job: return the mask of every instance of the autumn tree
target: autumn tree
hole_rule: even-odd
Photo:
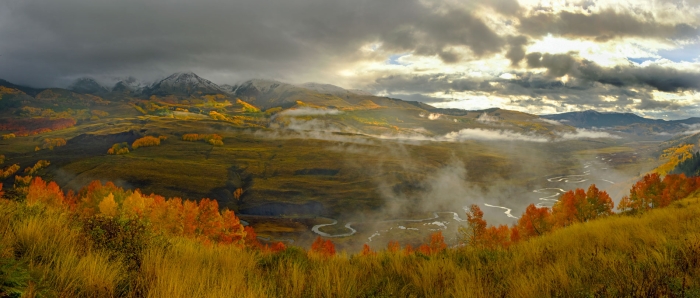
[[[376,255],[376,253],[372,251],[369,245],[365,243],[361,252],[361,255],[364,256],[369,256]]]
[[[447,246],[445,242],[444,241],[444,236],[442,235],[442,231],[438,231],[436,232],[431,234],[430,237],[430,247],[431,253],[439,253],[445,250]]]
[[[668,206],[671,202],[687,197],[692,192],[698,188],[697,178],[693,177],[689,178],[684,174],[670,174],[665,176],[662,182],[663,188],[661,196],[661,200],[659,202],[659,207],[663,207]]]
[[[502,247],[508,247],[511,243],[510,237],[511,235],[511,231],[507,225],[500,225],[498,226],[491,226],[486,229],[482,237],[481,241],[482,246],[490,249],[494,249]]]
[[[48,183],[40,177],[35,177],[32,181],[29,186],[26,201],[28,205],[35,205],[39,203],[54,207],[62,207],[64,202],[64,194],[60,188],[56,183],[52,181]]]
[[[46,160],[39,160],[34,166],[26,168],[23,172],[27,175],[34,175],[41,169],[48,167],[50,164],[50,162]]]
[[[239,243],[244,240],[245,236],[245,230],[239,219],[236,217],[234,212],[230,210],[226,210],[222,212],[222,223],[221,242],[226,243]]]
[[[194,236],[198,228],[199,206],[195,201],[186,200],[183,204],[183,233],[185,236],[192,237]]]
[[[324,257],[329,257],[334,256],[336,252],[335,250],[335,246],[331,240],[326,240],[324,241],[319,235],[314,242],[312,244],[311,249],[311,253],[317,255]]]
[[[646,210],[661,206],[662,204],[663,184],[660,178],[660,175],[656,173],[652,173],[646,175],[639,181],[633,185],[629,196],[630,208],[634,210]]]
[[[546,207],[536,207],[533,203],[527,206],[525,211],[518,220],[516,230],[517,236],[512,238],[522,239],[525,240],[531,237],[539,236],[551,230],[552,226],[550,209]]]
[[[108,150],[107,154],[112,155],[121,155],[129,153],[129,147],[127,143],[125,141],[121,143],[112,144],[114,145],[109,149]]]
[[[601,191],[593,184],[589,186],[589,187],[586,193],[587,205],[584,212],[584,221],[594,219],[601,216],[605,216],[612,215],[613,213],[614,204],[611,198],[606,191]]]
[[[4,180],[13,175],[20,169],[20,165],[18,164],[13,164],[13,165],[3,168],[5,169],[0,169],[0,180]]]
[[[64,138],[47,138],[42,141],[42,149],[47,149],[52,150],[56,147],[64,146],[68,143],[67,142]]]
[[[392,253],[398,252],[401,248],[399,243],[396,241],[389,241],[387,245],[387,250]]]
[[[265,249],[267,251],[274,253],[282,252],[282,251],[286,250],[286,245],[283,245],[285,244],[281,242],[277,242],[273,244]]]
[[[483,238],[484,232],[485,234],[487,224],[485,220],[483,220],[483,213],[477,205],[472,204],[466,214],[467,216],[467,227],[460,227],[459,232],[461,236],[461,242],[465,243],[472,246],[480,246]]]
[[[200,212],[199,217],[199,223],[201,234],[214,240],[218,237],[219,232],[223,225],[223,220],[219,212],[219,208],[217,200],[212,200],[205,198],[199,201],[199,207]]]
[[[122,204],[121,212],[123,217],[128,218],[138,218],[142,217],[144,212],[146,208],[145,201],[139,190],[135,190],[135,191],[131,193],[128,197],[126,197]]]
[[[99,210],[101,215],[103,215],[109,217],[116,217],[117,215],[118,210],[118,206],[115,200],[114,199],[114,195],[111,193],[103,199],[98,205]]]
[[[562,194],[559,200],[552,208],[552,217],[554,224],[558,227],[562,227],[570,225],[577,222],[585,222],[599,217],[613,214],[614,203],[606,191],[600,191],[594,184],[589,187],[588,192],[581,189],[572,190]]]

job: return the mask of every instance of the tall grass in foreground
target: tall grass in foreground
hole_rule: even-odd
[[[146,242],[134,266],[120,254],[91,242],[79,225],[64,213],[7,201],[0,202],[0,291],[9,296],[44,297],[383,297],[616,297],[625,296],[648,297],[700,297],[700,199],[695,195],[662,208],[631,216],[615,216],[572,226],[501,249],[454,248],[431,256],[384,251],[363,256],[342,253],[331,257],[313,255],[300,248],[291,247],[280,253],[268,253],[231,246],[205,244],[186,238],[144,238]]]

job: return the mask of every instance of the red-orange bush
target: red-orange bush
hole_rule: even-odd
[[[319,235],[314,242],[312,244],[311,249],[311,253],[314,254],[324,257],[330,257],[336,255],[335,246],[331,240],[326,240],[324,241]]]

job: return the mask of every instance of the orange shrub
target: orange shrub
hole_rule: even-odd
[[[147,137],[140,138],[134,141],[132,145],[131,144],[132,149],[136,149],[140,147],[157,146],[161,145],[160,144],[161,140],[162,139],[151,136],[145,136]]]
[[[34,166],[26,168],[23,172],[27,175],[35,175],[37,171],[38,171],[43,168],[48,167],[50,164],[50,162],[46,160],[39,160]]]
[[[115,144],[108,150],[107,154],[112,155],[120,155],[129,153],[128,144],[124,142],[123,143],[119,143]]]
[[[68,143],[67,142],[64,138],[47,138],[43,140],[42,149],[48,149],[52,150],[56,147],[64,146]]]
[[[23,188],[29,186],[31,182],[33,177],[31,176],[15,176],[14,187],[14,188],[18,189]]]
[[[364,244],[363,247],[363,249],[361,253],[362,256],[376,255],[376,253],[372,251],[368,244]]]
[[[312,244],[310,253],[321,256],[325,258],[331,257],[336,255],[335,246],[331,240],[323,240],[319,235],[316,240]]]
[[[12,165],[7,167],[1,170],[0,171],[0,179],[4,180],[5,179],[6,179],[12,175],[14,175],[20,168],[19,164],[14,164]]]
[[[221,136],[217,134],[186,134],[182,136],[182,140],[187,141],[195,142],[196,141],[203,140],[208,143],[215,146],[223,146],[224,144]]]

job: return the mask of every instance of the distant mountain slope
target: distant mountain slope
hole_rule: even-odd
[[[34,88],[25,86],[17,85],[2,79],[0,79],[0,86],[19,90],[30,96],[35,96],[39,93],[45,89]]]
[[[111,92],[121,94],[126,94],[137,95],[141,93],[144,89],[146,84],[141,83],[133,77],[129,77],[125,79],[118,82],[113,86]]]
[[[263,109],[275,107],[289,107],[294,105],[297,101],[301,101],[316,105],[330,107],[350,107],[352,104],[335,95],[329,94],[322,94],[313,90],[272,80],[254,79],[232,87],[231,94],[234,96]]]
[[[334,85],[309,82],[299,85],[301,87],[321,93],[334,95],[342,97],[351,93],[350,91]]]
[[[591,110],[579,112],[570,112],[558,114],[546,115],[541,115],[542,118],[564,122],[572,126],[589,128],[594,127],[605,127],[624,126],[639,123],[649,124],[656,123],[663,123],[667,121],[656,119],[650,119],[641,117],[631,113],[604,113]]]
[[[93,79],[88,77],[83,77],[85,78],[80,78],[75,81],[68,89],[74,92],[84,94],[104,94],[108,92],[108,89],[97,82]]]
[[[164,79],[159,81],[143,89],[143,95],[148,96],[154,95],[159,96],[165,96],[172,95],[180,97],[187,97],[218,94],[226,94],[225,90],[210,81],[200,77],[192,72],[174,73],[173,74]]]
[[[667,133],[673,134],[689,130],[689,125],[700,123],[700,118],[695,117],[681,120],[668,120],[644,118],[631,113],[599,112],[590,110],[579,112],[572,112],[539,116],[545,119],[555,120],[573,126],[583,128],[611,128],[619,131],[641,135],[649,135]]]

